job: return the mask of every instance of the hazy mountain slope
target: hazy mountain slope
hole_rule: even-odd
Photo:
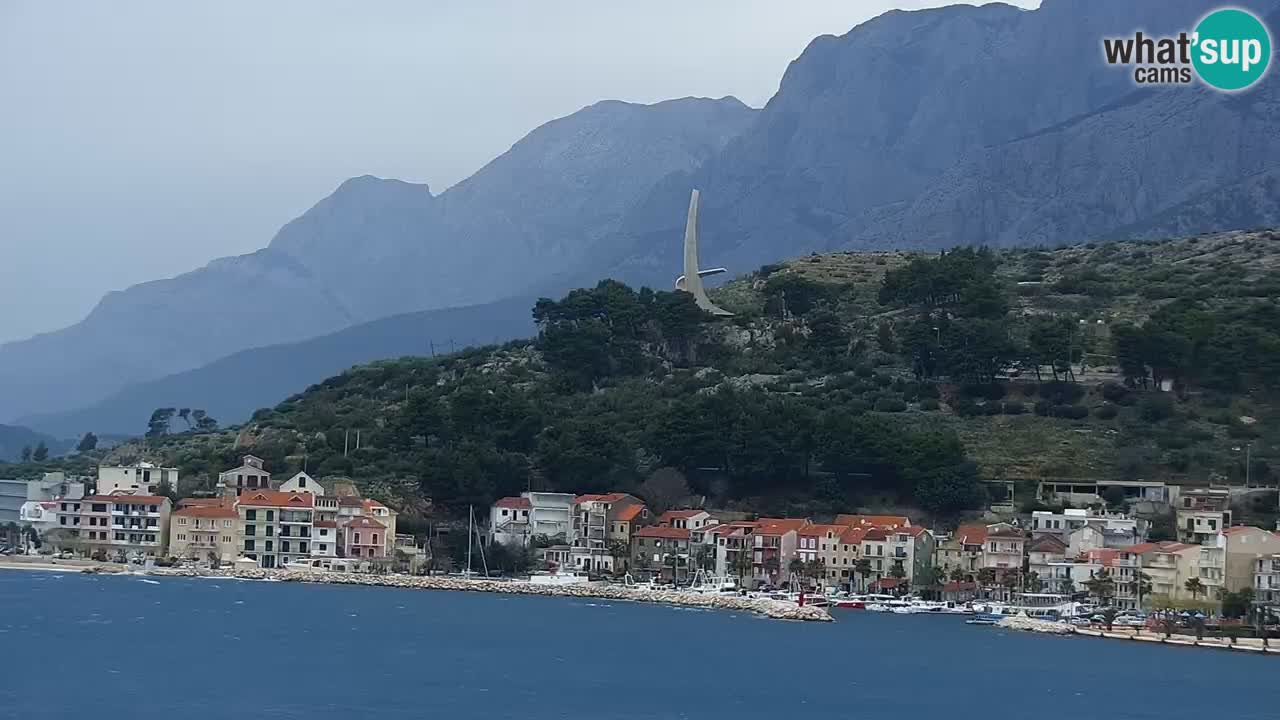
[[[614,228],[624,208],[667,173],[692,169],[748,124],[756,112],[732,98],[710,100],[692,98],[650,105],[603,102],[540,128],[456,189],[434,198],[426,186],[369,177],[353,178],[282,230],[267,249],[248,255],[218,260],[197,271],[109,294],[85,320],[66,329],[0,347],[0,420],[90,405],[121,387],[197,367],[244,349],[295,341],[398,313],[500,299],[536,285],[574,259],[576,249]]]
[[[836,247],[881,246],[905,239],[906,245],[942,247],[970,240],[966,233],[947,234],[945,211],[936,216],[937,233],[923,241],[899,232],[889,242],[865,229],[903,221],[916,208],[927,209],[931,196],[1002,146],[1090,115],[1127,98],[1135,88],[1127,71],[1103,65],[1100,38],[1144,29],[1153,34],[1187,28],[1216,4],[1209,0],[1119,1],[1046,0],[1038,10],[1026,11],[999,4],[887,13],[839,37],[818,37],[788,69],[778,90],[750,129],[692,175],[664,182],[630,214],[618,243],[628,249],[616,267],[621,274],[642,273],[656,264],[650,250],[655,239],[677,231],[690,184],[702,189],[705,264],[743,270],[786,256]],[[1052,186],[1055,156],[1027,153],[1017,171]],[[1122,158],[1100,154],[1062,158],[1063,166],[1116,163]],[[1082,189],[1084,204],[1110,192],[1104,182]],[[1187,103],[1194,88],[1170,89]],[[1163,117],[1135,118],[1155,129]],[[1012,238],[1027,227],[1000,226]],[[1153,198],[1153,207],[1177,199]],[[962,212],[951,219],[962,224],[968,217]],[[1247,5],[1272,8],[1268,0]]]
[[[30,429],[26,427],[0,424],[0,461],[16,462],[21,459],[22,448],[30,448],[35,449],[42,441],[53,455],[67,451],[69,445],[74,447],[74,443],[68,443]]]
[[[27,423],[67,438],[91,430],[97,433],[141,434],[152,411],[158,407],[200,407],[222,423],[242,423],[259,407],[270,406],[318,381],[358,364],[407,355],[442,354],[469,346],[489,344],[532,335],[535,331],[530,313],[535,297],[520,297],[484,305],[419,312],[384,318],[304,341],[242,351],[197,369],[122,388],[102,401],[82,410],[29,417]]]

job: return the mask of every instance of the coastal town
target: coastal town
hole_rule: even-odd
[[[561,584],[597,580],[678,588],[714,581],[742,592],[782,593],[776,597],[912,597],[947,603],[1085,600],[1141,619],[1146,611],[1171,609],[1268,621],[1280,604],[1280,534],[1270,529],[1232,524],[1231,489],[1136,482],[1105,486],[1044,484],[1038,491],[1059,508],[965,522],[951,530],[919,524],[906,515],[840,514],[830,518],[757,517],[745,512],[695,507],[656,509],[631,493],[578,494],[531,491],[498,500],[467,529],[475,545],[475,566],[489,576],[484,549],[526,555],[533,578]],[[10,496],[25,492],[4,551],[67,560],[83,559],[128,564],[365,574],[430,572],[431,541],[397,531],[397,511],[362,495],[348,478],[314,478],[301,471],[281,481],[256,456],[245,455],[240,465],[220,473],[213,493],[175,500],[163,490],[176,486],[179,470],[145,463],[98,467],[97,477],[69,477],[57,472],[27,482],[3,481]],[[1152,523],[1140,516],[1154,508],[1173,513],[1176,538],[1152,539]]]

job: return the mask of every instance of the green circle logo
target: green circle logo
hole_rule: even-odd
[[[1272,54],[1270,34],[1264,24],[1252,14],[1243,10],[1229,8],[1215,11],[1206,16],[1196,27],[1194,41],[1193,64],[1201,79],[1212,87],[1226,91],[1242,90],[1256,83],[1266,72]]]

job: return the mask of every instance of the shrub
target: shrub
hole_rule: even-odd
[[[882,412],[904,412],[907,408],[907,404],[898,399],[886,398],[882,398],[875,403],[874,410]]]
[[[1144,398],[1140,404],[1139,412],[1141,417],[1148,422],[1159,422],[1172,417],[1175,413],[1174,399],[1164,394],[1152,394]]]
[[[1053,415],[1057,417],[1077,420],[1087,418],[1089,414],[1088,408],[1081,405],[1057,405],[1052,408]]]
[[[921,383],[919,386],[919,396],[922,398],[940,399],[941,394],[936,384],[930,383]]]
[[[997,401],[1004,397],[1005,393],[1005,388],[1002,384],[996,383],[989,384],[966,384],[961,389],[962,394],[968,397],[984,399],[990,401]]]
[[[1104,399],[1114,403],[1119,402],[1124,398],[1131,394],[1131,390],[1120,383],[1112,382],[1106,382],[1101,387],[1101,393]]]
[[[1053,412],[1054,405],[1050,401],[1042,399],[1036,402],[1034,406],[1034,411],[1036,415],[1049,417]]]
[[[861,378],[867,378],[872,377],[875,373],[873,369],[869,366],[863,365],[859,365],[854,371],[857,376]]]
[[[1259,432],[1254,426],[1241,423],[1233,423],[1228,426],[1228,436],[1237,439],[1250,439],[1259,437]]]
[[[1105,404],[1095,409],[1094,412],[1095,417],[1104,420],[1110,420],[1115,418],[1118,414],[1118,410],[1116,406],[1112,404]]]
[[[999,415],[1001,413],[1002,407],[1001,403],[997,402],[989,402],[980,406],[981,410],[984,415],[991,416]]]
[[[1026,407],[1022,402],[1014,401],[1010,401],[1003,403],[1002,410],[1005,415],[1020,415],[1026,413]]]
[[[1051,401],[1055,404],[1064,405],[1074,404],[1084,397],[1085,391],[1079,384],[1060,381],[1055,381],[1042,384],[1039,390],[1040,396]]]
[[[956,402],[952,404],[957,414],[966,417],[975,416],[981,414],[982,408],[970,399],[962,397]]]
[[[865,413],[870,407],[868,403],[860,399],[854,399],[845,404],[844,407],[845,411],[850,414],[859,415]]]
[[[936,411],[940,409],[940,404],[936,399],[928,398],[920,401],[919,408],[924,411]]]

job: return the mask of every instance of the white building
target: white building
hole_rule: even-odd
[[[1074,531],[1086,526],[1091,526],[1099,530],[1106,543],[1105,547],[1134,545],[1145,542],[1147,523],[1122,513],[1095,513],[1090,510],[1069,508],[1060,513],[1045,511],[1033,511],[1031,529],[1034,538],[1052,534],[1066,542]]]
[[[1253,584],[1255,602],[1264,605],[1276,606],[1280,605],[1280,553],[1256,557],[1254,565],[1254,577]]]
[[[321,484],[305,472],[300,471],[290,478],[282,483],[278,489],[282,492],[306,492],[318,496],[325,496],[325,490]]]
[[[1202,544],[1216,544],[1217,535],[1231,525],[1230,492],[1228,488],[1210,487],[1183,490],[1175,505],[1179,541],[1187,543]]]
[[[160,467],[148,462],[141,462],[133,465],[123,466],[98,466],[97,495],[107,495],[125,493],[144,495],[154,494],[161,483],[166,481],[171,488],[177,488],[179,476],[177,468]]]
[[[218,482],[222,487],[233,489],[237,497],[247,490],[271,490],[270,480],[271,476],[264,468],[263,460],[252,455],[247,455],[242,458],[242,466],[220,473]]]
[[[39,535],[43,535],[50,530],[58,527],[58,503],[54,501],[33,501],[29,500],[23,504],[19,510],[19,523],[34,528]]]
[[[493,540],[505,544],[527,544],[530,538],[540,536],[550,539],[568,539],[571,519],[571,510],[576,496],[572,494],[541,492],[526,492],[517,497],[499,499],[491,508],[490,521],[490,535]]]

